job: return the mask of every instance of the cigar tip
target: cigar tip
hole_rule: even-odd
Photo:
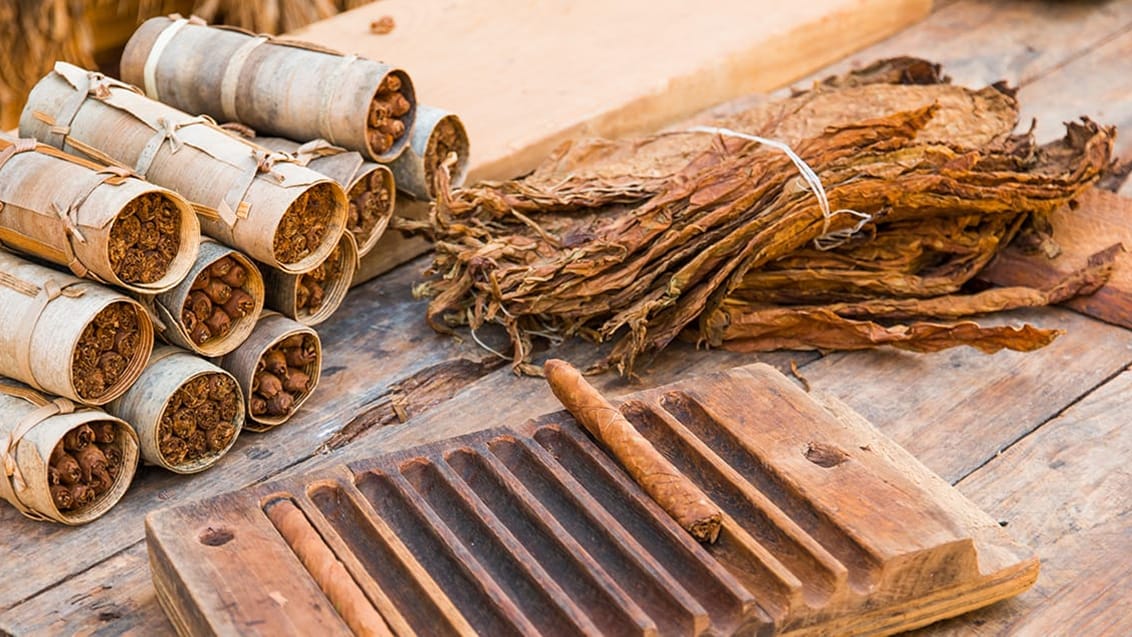
[[[548,359],[543,366],[544,373],[548,374],[555,371],[562,371],[574,368],[566,361],[559,359]]]

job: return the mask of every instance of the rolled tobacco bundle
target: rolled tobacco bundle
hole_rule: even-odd
[[[421,105],[418,109],[408,148],[391,165],[398,189],[419,200],[433,200],[437,192],[436,179],[442,167],[447,171],[448,187],[457,188],[463,184],[467,173],[470,146],[465,127],[458,116],[442,109]]]
[[[128,41],[121,62],[122,78],[143,88],[148,96],[193,113],[204,113],[222,121],[240,122],[258,131],[297,140],[323,139],[359,152],[376,161],[390,162],[405,149],[416,112],[414,89],[408,75],[403,70],[378,62],[294,41],[277,40],[231,28],[209,27],[200,20],[169,17],[146,20]]]
[[[297,163],[332,178],[345,189],[349,205],[346,230],[356,241],[359,257],[369,253],[385,231],[394,211],[396,190],[393,174],[385,165],[365,160],[360,153],[343,149],[323,140],[316,140],[302,144],[281,138],[256,137],[254,142],[272,150],[290,153],[295,156]]]
[[[28,387],[0,381],[0,466],[4,467],[0,482],[0,495],[28,518],[77,525],[96,519],[116,504],[131,483],[138,461],[138,442],[133,430],[123,421],[99,410],[79,407],[66,398],[50,398]]]
[[[1029,134],[1013,135],[1019,112],[1012,92],[998,84],[978,91],[949,85],[933,64],[903,57],[819,84],[811,90],[728,117],[711,128],[665,133],[640,140],[579,142],[565,145],[525,179],[441,193],[430,221],[415,225],[433,238],[436,248],[428,319],[438,331],[460,324],[502,323],[512,337],[515,366],[527,372],[532,334],[582,335],[598,341],[618,339],[606,363],[628,374],[640,353],[662,349],[677,336],[746,351],[785,348],[855,349],[888,345],[921,352],[966,344],[989,352],[1004,348],[1027,351],[1048,344],[1059,332],[1027,326],[981,326],[973,322],[941,323],[984,312],[1052,302],[1099,288],[1111,267],[1111,253],[1103,253],[1085,270],[1053,290],[1003,289],[989,296],[969,293],[963,287],[1011,240],[1053,251],[1047,216],[1094,182],[1109,161],[1115,131],[1087,120],[1068,124],[1064,139],[1038,146]]]
[[[140,441],[142,458],[147,462],[183,474],[200,472],[214,464],[231,448],[244,424],[245,410],[242,394],[236,381],[229,373],[203,359],[172,346],[162,346],[155,350],[139,380],[119,399],[108,405],[107,411],[130,423],[137,432]]]
[[[222,130],[206,118],[192,116],[145,97],[133,87],[65,63],[61,63],[32,90],[20,121],[21,133],[65,151],[105,163],[128,167],[155,183],[180,192],[193,203],[204,233],[271,266],[290,271],[305,271],[325,259],[345,230],[347,208],[344,191],[333,180],[294,163],[288,155],[272,152]]]
[[[159,292],[170,288],[184,278],[195,257],[199,239],[199,223],[189,203],[175,193],[146,182],[117,167],[101,166],[31,140],[0,139],[0,245],[68,267],[76,276],[107,282],[138,292]]]
[[[208,240],[201,243],[199,255],[187,278],[170,291],[145,299],[163,323],[162,339],[205,356],[219,356],[230,352],[240,345],[252,331],[264,304],[265,286],[263,276],[255,264],[239,252],[214,241]]]
[[[544,369],[547,380],[555,396],[579,422],[617,461],[653,500],[698,541],[712,543],[718,538],[722,523],[722,512],[697,486],[674,466],[611,404],[568,362],[552,358],[545,363]]]
[[[91,405],[105,404],[121,395],[139,376],[153,347],[153,325],[144,308],[136,301],[97,284],[30,263],[0,250],[0,375],[19,380],[40,390]]]
[[[346,297],[359,261],[353,238],[347,233],[325,262],[309,272],[302,274],[292,274],[269,268],[264,271],[267,294],[266,306],[305,325],[314,326],[328,319],[338,308]]]
[[[218,359],[217,363],[235,377],[243,390],[250,422],[244,424],[247,430],[259,432],[266,431],[287,421],[309,397],[318,383],[321,365],[321,345],[317,333],[308,327],[273,312],[265,312],[246,342],[230,354]]]

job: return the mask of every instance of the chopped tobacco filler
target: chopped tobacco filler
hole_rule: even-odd
[[[76,346],[72,361],[73,375],[73,384],[79,396],[86,400],[96,400],[117,384],[131,362],[138,353],[139,327],[136,308],[127,302],[115,302],[100,311],[84,329]]]
[[[451,118],[446,117],[438,121],[428,142],[424,156],[422,160],[425,167],[425,176],[431,190],[434,180],[434,176],[441,165],[448,157],[451,152],[459,153],[465,151],[460,142],[461,138],[456,127]]]
[[[56,508],[61,511],[71,511],[91,505],[109,491],[121,471],[122,455],[117,438],[117,424],[104,421],[81,425],[66,433],[53,450],[48,465],[48,476],[51,495]]]
[[[412,108],[411,103],[402,91],[403,83],[398,74],[390,72],[379,87],[371,103],[368,124],[368,140],[372,150],[380,155],[390,150],[398,140],[406,133],[408,126],[407,117]]]
[[[158,449],[166,461],[175,466],[182,465],[221,453],[227,448],[236,432],[236,421],[240,407],[239,390],[234,380],[225,374],[217,373],[207,373],[196,377],[179,387],[167,403],[158,426]]]
[[[108,249],[111,267],[121,280],[130,283],[153,283],[165,276],[180,247],[181,218],[178,210],[170,199],[158,193],[147,193],[131,201],[111,226]]]
[[[357,181],[348,193],[349,205],[347,228],[356,238],[360,246],[364,245],[381,220],[389,216],[389,209],[392,203],[391,193],[384,177],[384,171],[374,170]]]
[[[182,310],[182,322],[194,343],[202,345],[213,339],[223,338],[228,335],[235,324],[246,317],[255,308],[255,302],[247,287],[248,274],[245,266],[229,255],[218,260],[201,271],[193,282]]]
[[[273,240],[273,254],[280,263],[289,264],[298,262],[317,249],[323,243],[333,207],[332,202],[332,185],[323,183],[315,185],[297,197],[282,217]]]
[[[1112,253],[1097,254],[1087,267],[1051,289],[1007,288],[971,293],[965,287],[1011,240],[1054,253],[1047,217],[1095,181],[1110,160],[1115,131],[1086,119],[1068,124],[1064,138],[1039,146],[1030,133],[1015,134],[1019,110],[1013,91],[999,84],[977,90],[949,85],[936,64],[901,57],[816,84],[810,89],[713,122],[715,131],[675,131],[641,139],[567,142],[531,174],[516,181],[483,184],[439,196],[429,220],[398,226],[428,234],[434,243],[433,279],[419,290],[434,296],[427,311],[430,324],[443,332],[455,325],[501,324],[511,336],[515,368],[538,374],[529,364],[533,336],[579,336],[618,343],[598,369],[612,367],[628,375],[642,353],[661,349],[677,338],[744,351],[783,349],[851,350],[887,345],[921,352],[968,344],[988,353],[1003,348],[1027,352],[1050,343],[1060,332],[1031,326],[985,325],[962,319],[980,313],[1052,303],[1099,288],[1112,268]],[[788,156],[778,148],[734,135],[732,130],[788,144],[814,171],[828,196],[828,210]]]
[[[325,300],[326,292],[333,287],[342,273],[342,250],[340,244],[332,252],[327,261],[320,265],[310,272],[300,276],[297,283],[296,296],[296,309],[299,314],[308,315],[318,312]]]
[[[315,339],[308,334],[295,334],[285,339],[265,352],[260,360],[252,382],[252,394],[249,404],[249,410],[252,416],[264,416],[277,417],[289,415],[297,402],[310,391],[312,367],[319,364]]]

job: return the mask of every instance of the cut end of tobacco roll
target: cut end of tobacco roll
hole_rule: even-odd
[[[347,224],[347,231],[353,235],[359,247],[372,247],[376,242],[375,235],[380,236],[384,231],[393,213],[395,201],[395,185],[393,175],[387,167],[377,164],[374,169],[363,175],[351,186],[347,194],[349,205]]]
[[[231,445],[237,433],[242,415],[240,411],[243,407],[238,384],[227,373],[214,372],[199,375],[191,379],[179,388],[168,401],[160,419],[157,434],[159,451],[166,462],[174,468],[196,464],[207,464],[208,460],[224,454]]]
[[[100,404],[123,392],[144,366],[152,346],[152,329],[147,316],[140,316],[143,311],[137,304],[124,301],[110,303],[100,311],[81,333],[73,354],[73,370],[72,383],[78,396],[85,401]]]
[[[277,420],[288,418],[313,389],[316,371],[321,362],[318,343],[314,335],[303,333],[288,336],[267,350],[261,357],[252,381],[251,396],[248,407],[249,413],[253,418]]]
[[[415,95],[411,81],[405,71],[393,70],[387,74],[378,88],[371,102],[366,131],[366,138],[371,158],[385,161],[393,159],[407,143],[407,137],[412,127],[416,108]]]
[[[54,448],[48,461],[48,480],[51,497],[57,510],[68,515],[79,515],[85,510],[97,505],[111,493],[118,478],[129,479],[129,470],[124,471],[124,454],[118,430],[121,424],[114,421],[93,421],[79,426],[67,432]]]
[[[722,513],[693,481],[682,473],[641,434],[625,415],[610,403],[569,362],[552,358],[544,364],[544,372],[553,394],[578,421],[613,457],[633,480],[675,521],[698,541],[712,543],[718,538],[722,523]]]
[[[335,190],[338,186],[330,182],[314,184],[299,196],[289,207],[281,219],[273,239],[273,253],[276,260],[285,265],[294,265],[315,254],[329,241],[337,241],[339,233],[334,232]]]
[[[249,272],[250,264],[237,259],[230,254],[217,260],[199,272],[193,281],[181,311],[181,322],[193,343],[198,347],[228,338],[239,325],[247,321],[254,321],[258,304],[251,281],[258,278],[258,273]]]
[[[124,282],[134,284],[152,284],[165,277],[182,247],[181,239],[182,212],[170,197],[158,192],[151,192],[139,196],[126,205],[111,227],[108,248],[111,266],[115,274]]]
[[[448,187],[457,188],[463,184],[467,173],[470,145],[466,130],[458,117],[452,114],[446,114],[437,121],[429,138],[423,158],[425,183],[430,199],[435,198],[437,193],[436,176],[442,165],[446,165],[448,172]],[[456,156],[453,162],[449,163],[452,155]]]

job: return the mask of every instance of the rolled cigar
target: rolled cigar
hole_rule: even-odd
[[[209,27],[201,21],[163,17],[147,20],[136,30],[124,49],[120,67],[124,79],[142,87],[147,95],[190,112],[208,114],[219,121],[239,122],[261,132],[299,140],[322,138],[363,153],[372,160],[386,162],[398,157],[408,142],[405,134],[412,126],[416,110],[414,90],[407,72],[383,63],[293,41],[282,41],[234,29]]]
[[[371,636],[389,636],[393,634],[383,619],[375,610],[346,568],[337,558],[299,508],[291,500],[282,498],[268,502],[264,509],[267,516],[310,573],[354,635]]]
[[[69,155],[34,140],[10,140],[0,136],[0,201],[4,209],[0,217],[0,245],[69,268],[76,276],[103,281],[140,293],[157,293],[171,288],[185,277],[195,258],[200,236],[199,222],[189,202],[176,193],[147,182],[122,169],[112,168]],[[138,260],[125,258],[143,235],[148,243],[149,257]],[[144,224],[138,218],[145,216],[151,220]]]
[[[442,165],[448,170],[448,186],[454,188],[463,184],[467,173],[470,145],[465,127],[457,115],[442,109],[421,105],[418,109],[416,121],[410,136],[409,146],[390,166],[398,189],[416,199],[426,201],[435,199],[438,174]],[[450,161],[452,153],[456,157]]]
[[[326,258],[344,232],[348,209],[344,191],[334,180],[296,164],[288,155],[272,152],[224,131],[208,119],[191,115],[143,96],[136,88],[59,61],[51,72],[32,89],[20,121],[21,133],[70,153],[129,168],[153,182],[180,193],[193,203],[203,233],[277,268],[297,272],[306,271]],[[125,254],[138,257],[136,250]]]
[[[256,136],[253,141],[269,149],[292,154],[298,163],[327,176],[339,183],[346,191],[349,204],[347,231],[356,240],[359,257],[369,253],[384,233],[393,214],[396,200],[396,187],[393,174],[389,168],[376,162],[366,161],[360,153],[335,146],[324,140],[313,140],[302,144],[284,138]]]
[[[721,526],[722,513],[696,485],[677,469],[611,404],[568,362],[552,358],[545,363],[544,370],[552,391],[561,403],[618,462],[642,489],[683,528],[699,541],[711,543],[717,539]]]

